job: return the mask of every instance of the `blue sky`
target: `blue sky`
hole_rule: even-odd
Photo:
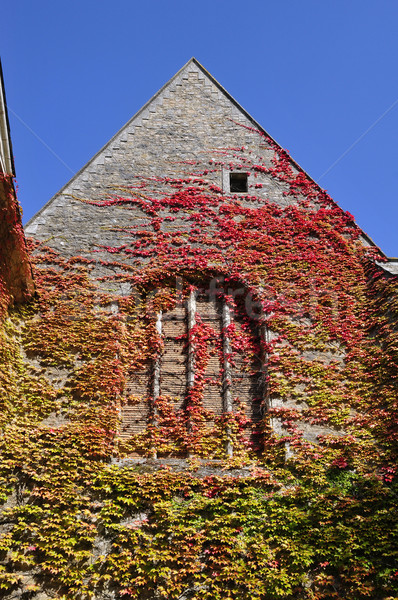
[[[2,4],[1,51],[20,199],[26,221],[66,183],[113,135],[191,56],[195,56],[237,100],[343,208],[354,215],[358,223],[388,256],[398,256],[398,154],[396,144],[398,128],[398,3],[394,0],[307,0],[278,2],[266,0],[239,2],[235,0],[148,0],[144,3],[131,0],[40,0],[20,0]]]

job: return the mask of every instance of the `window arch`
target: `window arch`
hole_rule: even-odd
[[[145,430],[147,423],[156,421],[156,404],[160,398],[168,398],[175,411],[187,411],[193,395],[201,404],[205,421],[208,426],[229,414],[241,414],[242,429],[249,445],[255,450],[260,449],[262,444],[261,424],[266,404],[266,373],[265,330],[260,305],[240,282],[226,281],[222,276],[207,280],[206,284],[195,282],[185,282],[185,289],[180,285],[174,294],[175,300],[167,310],[159,310],[152,316],[159,342],[159,351],[149,365],[133,376],[127,387],[127,395],[130,399],[121,410],[121,436],[122,440]],[[228,435],[224,450],[228,456],[233,454],[233,444]]]

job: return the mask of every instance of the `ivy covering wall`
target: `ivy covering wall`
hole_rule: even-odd
[[[139,206],[150,219],[150,227],[120,232],[123,244],[107,248],[106,277],[95,277],[96,257],[63,257],[47,243],[29,240],[37,290],[36,300],[3,313],[0,334],[1,458],[0,469],[1,503],[0,589],[4,598],[71,599],[79,598],[192,599],[297,599],[392,600],[398,596],[396,464],[397,452],[397,278],[386,274],[374,261],[383,259],[374,248],[365,248],[352,216],[344,212],[304,174],[293,169],[288,155],[267,139],[275,154],[270,164],[252,157],[242,148],[227,149],[219,164],[192,165],[192,176],[181,179],[158,178],[150,181],[137,177],[130,188],[122,189],[94,204],[101,210]],[[261,428],[262,447],[251,445],[245,408],[211,418],[203,406],[204,376],[211,333],[198,319],[190,338],[195,350],[195,379],[183,409],[176,409],[172,397],[146,398],[150,409],[145,432],[119,442],[120,410],[126,401],[126,383],[163,352],[153,316],[171,309],[203,281],[204,273],[233,285],[242,281],[256,306],[259,324],[272,334],[256,348],[244,331],[229,330],[234,351],[248,360],[257,352],[266,357],[266,390]],[[286,207],[257,199],[255,182],[246,195],[225,195],[207,176],[219,167],[270,177],[288,186]],[[114,285],[129,284],[131,293],[122,296],[113,290]],[[164,225],[178,219],[184,225],[170,232]],[[227,440],[233,443],[233,457],[224,456]],[[319,432],[316,442],[308,440],[310,431]]]
[[[0,238],[1,242],[0,249],[0,289],[1,295],[0,302],[3,307],[14,301],[20,302],[29,298],[34,292],[31,269],[27,255],[26,245],[22,226],[20,206],[17,202],[13,179],[11,175],[0,172]]]

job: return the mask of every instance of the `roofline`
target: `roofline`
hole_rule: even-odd
[[[211,75],[195,57],[191,57],[179,70],[176,74],[163,85],[138,111],[115,134],[72,178],[25,224],[27,228],[33,219],[40,215],[45,208],[52,202],[55,197],[62,193],[68,185],[72,182],[115,140],[122,130],[132,123],[156,98],[160,96],[163,92],[188,66],[191,63],[195,64],[230,101],[238,108],[253,125],[255,129],[259,131],[269,138],[277,147],[283,149],[281,145],[250,115],[228,91]],[[289,155],[289,159],[294,166],[308,177],[321,192],[325,190]],[[369,235],[368,235],[358,226],[361,231],[363,236],[370,245],[378,249],[383,257],[387,258],[383,251],[376,244]],[[336,201],[332,199],[335,204],[340,208]]]
[[[196,58],[192,57],[183,68],[184,69],[190,62],[194,62],[207,76],[251,122],[255,127],[257,129],[267,136],[277,146],[282,149],[283,149],[281,145],[258,123],[239,103],[204,67],[199,62]],[[326,191],[320,185],[320,184],[313,179],[298,162],[293,159],[289,153],[289,159],[299,171],[303,172],[317,187],[321,192]],[[369,235],[362,230],[362,228],[357,225],[362,233],[362,237],[364,237],[368,243],[378,249],[383,256],[383,257],[388,258],[385,254]],[[332,201],[338,206],[338,204],[332,197]]]
[[[364,232],[360,226],[355,223],[360,230],[361,232],[361,237],[365,238],[366,240],[369,244],[377,249],[383,257],[389,261],[393,260],[395,259],[390,258],[388,257],[367,233]],[[396,259],[394,260],[398,260],[398,259]]]
[[[56,197],[64,191],[66,187],[70,185],[106,148],[111,145],[121,132],[140,116],[155,99],[160,96],[165,89],[175,80],[188,65],[189,63],[194,62],[199,66],[199,63],[192,57],[181,69],[158,90],[122,127],[117,131],[107,143],[96,152],[88,162],[84,164],[82,168],[77,171],[73,177],[48,200],[38,212],[34,214],[24,227],[28,227],[32,220],[39,216]]]
[[[10,162],[11,169],[11,173],[7,173],[15,178],[15,168],[11,138],[10,125],[9,121],[7,105],[5,89],[3,73],[1,58],[0,59],[0,76],[1,94],[3,101],[4,111],[3,118],[4,116],[3,128],[5,126],[6,142],[8,146],[9,156],[8,158]],[[1,129],[1,122],[0,120],[0,131]]]
[[[264,134],[274,143],[280,148],[282,148],[274,138],[245,110],[239,103],[203,66],[195,57],[191,57],[179,70],[175,75],[168,80],[113,136],[107,143],[96,152],[88,162],[84,164],[82,168],[77,171],[73,177],[48,200],[37,213],[31,217],[24,227],[28,227],[32,220],[39,216],[56,197],[64,191],[67,186],[68,186],[116,139],[123,129],[127,127],[146,110],[151,103],[162,94],[165,90],[188,66],[191,63],[195,64],[230,101],[241,111],[257,130]],[[319,184],[309,176],[300,165],[293,159],[289,155],[289,159],[299,170],[303,171],[318,188],[323,191]]]

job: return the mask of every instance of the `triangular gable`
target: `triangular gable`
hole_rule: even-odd
[[[88,169],[97,163],[103,162],[108,151],[132,129],[136,126],[151,112],[155,111],[158,105],[162,103],[172,87],[181,80],[184,76],[192,67],[196,68],[199,73],[216,87],[222,95],[226,97],[247,120],[253,128],[263,133],[278,146],[281,147],[270,135],[233,97],[203,66],[196,58],[192,57],[152,98],[98,151],[26,224],[26,230],[28,231],[31,224],[44,210],[50,206],[53,201],[69,187]],[[298,170],[305,172],[292,158],[292,162]],[[317,185],[315,181],[306,173],[307,176]]]
[[[64,201],[60,203],[60,197],[74,193],[78,194],[80,189],[85,187],[84,182],[89,182],[91,174],[95,173],[97,168],[110,162],[114,159],[116,163],[123,151],[122,147],[126,142],[149,116],[157,111],[183,80],[188,78],[190,73],[196,72],[199,80],[204,80],[206,85],[212,86],[218,93],[218,99],[229,103],[237,121],[260,132],[277,147],[282,148],[277,143],[264,129],[219,83],[195,58],[191,58],[106,144],[79,170],[77,174],[34,215],[26,225],[26,233],[35,235],[41,223],[41,218],[45,213],[52,214],[54,202],[59,207]],[[289,158],[294,169],[305,174],[320,190],[322,189],[294,160]],[[365,246],[375,246],[374,242],[364,232],[361,239]]]

